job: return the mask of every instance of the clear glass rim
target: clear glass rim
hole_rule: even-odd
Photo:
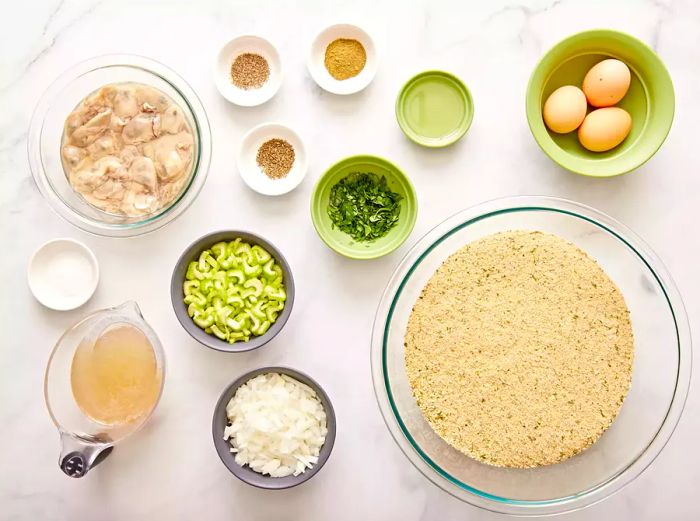
[[[689,389],[691,373],[691,342],[688,318],[680,295],[668,271],[653,251],[629,228],[603,213],[590,207],[568,200],[544,196],[517,196],[492,200],[461,211],[439,224],[422,237],[408,252],[394,271],[380,300],[372,330],[371,355],[372,376],[376,398],[385,423],[396,442],[414,466],[431,481],[452,495],[475,506],[495,512],[523,516],[556,514],[577,510],[595,503],[618,491],[632,481],[652,463],[671,437],[681,416]],[[443,470],[426,455],[412,437],[402,420],[395,405],[386,368],[386,342],[389,326],[397,299],[414,270],[435,247],[454,233],[474,223],[492,216],[523,211],[551,211],[583,219],[612,235],[626,245],[647,267],[661,288],[669,307],[676,327],[679,361],[674,394],[662,425],[650,443],[638,457],[613,477],[577,494],[556,499],[535,501],[507,499],[481,491],[458,480]]]
[[[33,113],[29,128],[27,146],[30,169],[35,183],[53,210],[70,223],[86,232],[101,236],[118,237],[131,237],[155,231],[182,214],[193,202],[201,190],[207,177],[211,158],[211,132],[205,109],[192,87],[179,75],[164,64],[143,56],[126,54],[107,54],[88,59],[77,64],[60,75],[42,95]],[[99,69],[107,69],[112,67],[129,67],[142,70],[164,81],[178,93],[192,117],[197,148],[196,156],[193,161],[192,172],[189,180],[176,199],[156,213],[140,221],[129,223],[107,223],[92,219],[78,213],[57,193],[47,175],[44,166],[41,153],[41,141],[46,114],[56,95],[78,78]]]

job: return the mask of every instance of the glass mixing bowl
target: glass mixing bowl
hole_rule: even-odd
[[[77,227],[94,234],[113,237],[128,237],[142,234],[158,229],[174,219],[187,209],[199,193],[207,176],[211,155],[211,135],[208,120],[203,106],[192,88],[176,73],[164,65],[144,57],[128,55],[105,55],[82,62],[65,72],[49,87],[40,100],[33,114],[28,135],[28,147],[29,161],[33,177],[41,193],[59,215]],[[108,83],[136,82],[155,87],[166,94],[181,107],[193,132],[194,150],[191,172],[179,195],[167,205],[150,215],[134,217],[112,215],[99,210],[86,202],[70,185],[62,165],[60,151],[65,119],[84,97]]]
[[[494,200],[460,212],[434,228],[412,248],[396,269],[381,299],[374,323],[371,356],[374,387],[380,408],[391,434],[411,462],[431,481],[459,499],[488,510],[517,515],[545,515],[575,510],[602,500],[633,480],[655,459],[669,439],[681,415],[690,382],[691,364],[691,342],[688,321],[679,293],[659,258],[628,228],[594,209],[567,200],[530,196]],[[529,469],[499,468],[481,463],[457,451],[432,431],[414,400],[404,367],[404,336],[409,315],[416,300],[427,281],[446,258],[464,245],[486,235],[514,229],[541,230],[571,241],[592,256],[619,287],[629,307],[635,339],[635,350],[632,387],[616,420],[597,442],[585,451],[558,464]]]

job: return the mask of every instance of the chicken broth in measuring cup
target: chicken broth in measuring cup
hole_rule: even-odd
[[[192,129],[182,108],[159,89],[140,83],[126,82],[105,85],[82,100],[66,119],[61,146],[61,156],[63,167],[71,187],[89,204],[106,213],[129,217],[149,216],[175,200],[189,179],[192,168],[195,145]]]
[[[111,326],[96,339],[84,339],[76,348],[71,367],[71,385],[74,399],[79,407],[87,417],[100,424],[118,426],[140,421],[152,411],[160,394],[162,375],[152,346],[145,334],[134,326],[126,324],[116,324]]]

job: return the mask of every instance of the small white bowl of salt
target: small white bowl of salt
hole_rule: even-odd
[[[39,247],[31,257],[28,267],[28,284],[33,295],[42,305],[55,310],[71,310],[79,307],[88,301],[96,289],[99,279],[99,265],[93,252],[83,243],[73,239],[62,238],[52,240]]]

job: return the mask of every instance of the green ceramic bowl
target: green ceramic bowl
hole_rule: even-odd
[[[430,70],[418,74],[407,81],[400,91],[396,101],[395,111],[398,124],[406,136],[419,145],[434,148],[446,147],[454,143],[464,136],[472,122],[474,109],[471,95],[465,84],[457,77],[444,71]]]
[[[526,114],[531,131],[538,144],[549,157],[561,166],[575,173],[596,177],[609,177],[626,173],[640,166],[650,159],[663,143],[670,129],[673,120],[675,103],[673,84],[668,72],[658,56],[643,42],[627,34],[610,30],[592,30],[573,35],[560,42],[547,52],[535,68],[528,85],[526,96]],[[616,58],[627,64],[632,74],[630,88],[626,95],[617,105],[629,112],[632,118],[632,128],[628,137],[616,148],[602,153],[590,152],[580,145],[575,131],[567,134],[552,133],[545,126],[542,115],[542,109],[547,98],[556,89],[565,85],[581,86],[584,77],[591,67],[602,60],[611,57]]]
[[[355,259],[371,259],[383,256],[393,251],[405,242],[414,227],[417,215],[417,198],[412,184],[406,175],[392,163],[382,158],[369,155],[359,155],[346,158],[331,166],[321,177],[315,186],[311,201],[311,215],[314,226],[320,238],[333,250],[347,257]],[[391,190],[403,196],[398,223],[383,237],[368,243],[357,242],[348,235],[333,226],[327,211],[331,188],[347,175],[356,172],[373,173],[385,177]]]

